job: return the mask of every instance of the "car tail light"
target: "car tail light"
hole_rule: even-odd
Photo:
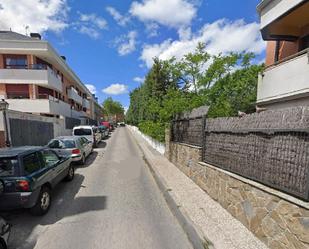
[[[80,150],[78,149],[73,149],[72,152],[72,154],[80,154]]]
[[[30,185],[28,181],[26,180],[17,180],[16,183],[16,189],[19,191],[23,191],[27,192],[25,191],[30,191]]]

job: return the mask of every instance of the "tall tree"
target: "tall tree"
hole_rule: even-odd
[[[119,114],[124,115],[124,109],[120,102],[116,101],[115,101],[110,97],[106,99],[105,100],[102,105],[103,106],[103,110],[104,114],[108,116],[108,118],[110,118],[115,115]]]

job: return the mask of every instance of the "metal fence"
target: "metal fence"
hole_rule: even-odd
[[[297,107],[265,112],[257,114],[248,115],[242,118],[227,118],[207,119],[200,117],[192,119],[180,119],[172,122],[171,141],[181,143],[192,145],[196,145],[202,147],[202,160],[205,162],[263,184],[297,197],[304,200],[309,201],[309,120],[307,115],[309,108],[305,107]]]
[[[41,146],[47,144],[49,140],[54,137],[54,133],[53,124],[48,122],[28,120],[18,119],[14,119],[10,118],[9,121],[12,146],[22,146],[26,145]]]
[[[305,200],[309,200],[309,133],[301,132],[287,132],[283,131],[272,134],[268,134],[259,132],[241,133],[219,132],[206,132],[205,141],[203,148],[203,157],[205,162],[264,184],[274,188],[293,195]]]
[[[172,140],[173,142],[184,143],[196,146],[202,146],[203,142],[202,136],[201,136],[203,128],[203,121],[204,121],[203,117],[195,117],[197,118],[186,119],[176,120],[172,121]]]

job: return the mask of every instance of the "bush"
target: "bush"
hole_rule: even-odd
[[[151,137],[160,142],[164,143],[165,141],[165,130],[166,124],[164,123],[157,123],[150,121],[144,121],[140,123],[139,124],[138,126],[141,132]]]

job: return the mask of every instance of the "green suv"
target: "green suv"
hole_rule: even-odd
[[[60,157],[57,153],[50,149],[42,147],[15,147],[17,148],[0,149],[0,186],[2,194],[0,194],[0,210],[6,210],[20,208],[29,208],[31,213],[35,215],[43,215],[48,212],[51,204],[51,190],[63,179],[70,181],[74,179],[74,168],[71,163],[71,156],[64,156]]]

